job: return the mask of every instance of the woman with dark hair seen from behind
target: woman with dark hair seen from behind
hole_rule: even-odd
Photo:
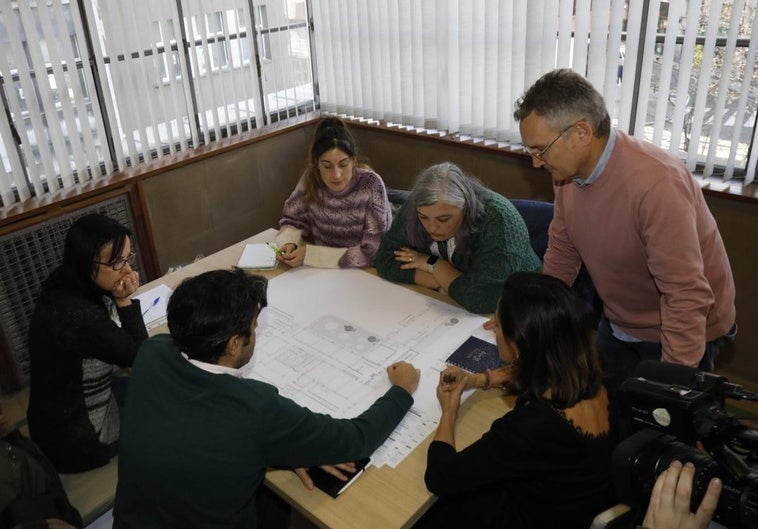
[[[420,173],[405,203],[382,240],[376,261],[377,274],[386,279],[443,290],[470,312],[489,313],[494,311],[498,293],[503,282],[511,273],[518,271],[539,271],[542,265],[531,246],[526,225],[515,207],[504,197],[486,188],[476,179],[467,175],[456,165],[448,162],[431,166]]]
[[[358,165],[356,144],[351,133],[340,118],[326,117],[317,124],[311,145],[309,165],[295,189],[285,203],[276,242],[282,250],[276,259],[292,267],[304,265],[325,268],[340,268],[372,266],[382,236],[391,222],[391,211],[384,183],[379,175],[368,167]]]
[[[534,528],[587,529],[596,515],[616,503],[611,478],[611,457],[614,445],[608,398],[597,354],[593,348],[582,302],[562,281],[542,274],[525,272],[512,274],[503,285],[494,320],[497,345],[501,358],[509,364],[506,377],[500,380],[506,393],[516,397],[515,407],[493,423],[489,431],[467,448],[457,452],[455,445],[455,428],[462,390],[492,387],[491,373],[470,375],[457,368],[447,368],[441,373],[437,393],[442,412],[435,438],[429,448],[425,480],[429,490],[441,497],[417,527]]]
[[[112,387],[114,364],[123,367],[131,366],[141,343],[147,338],[139,301],[129,298],[140,286],[139,274],[131,268],[134,260],[130,230],[112,219],[98,214],[91,214],[74,221],[67,234],[62,264],[52,272],[44,282],[30,323],[29,340],[31,380],[28,419],[31,437],[38,444],[60,472],[79,472],[105,465],[116,453],[119,430],[119,411]]]

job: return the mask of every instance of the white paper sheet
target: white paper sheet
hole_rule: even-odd
[[[141,307],[143,319],[146,327],[149,330],[161,325],[166,322],[166,316],[168,300],[173,291],[166,284],[161,284],[132,298],[139,299]]]
[[[371,458],[376,466],[388,464],[394,467],[437,427],[440,412],[435,389],[446,357],[473,333],[480,334],[484,318],[392,283],[360,270],[324,270],[305,267],[291,270],[278,276],[269,283],[268,306],[260,315],[253,360],[244,368],[246,376],[268,382],[278,387],[281,394],[314,411],[340,418],[349,418],[359,415],[390,387],[385,367],[399,360],[409,361],[422,371],[420,385],[414,396],[414,405],[390,438]]]

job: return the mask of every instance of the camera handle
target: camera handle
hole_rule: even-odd
[[[751,453],[758,454],[758,430],[749,428],[743,425],[738,424],[728,431],[728,438],[727,445]]]
[[[742,480],[746,478],[755,477],[756,473],[744,460],[740,455],[722,441],[701,440],[702,443],[707,452],[731,474],[731,476],[738,480]]]

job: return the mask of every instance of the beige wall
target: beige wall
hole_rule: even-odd
[[[207,255],[266,228],[276,226],[283,202],[294,186],[304,167],[309,140],[313,129],[312,125],[146,180],[145,188],[161,269],[190,261],[198,254]],[[408,188],[419,170],[434,163],[453,161],[494,189],[509,197],[552,200],[552,188],[548,174],[533,169],[525,158],[506,153],[487,152],[409,135],[353,126],[362,159],[379,172],[389,187]],[[737,286],[737,310],[740,329],[736,342],[724,350],[718,362],[718,369],[733,382],[745,384],[758,392],[758,326],[752,324],[758,316],[758,288],[753,261],[758,253],[758,237],[746,237],[758,224],[758,204],[711,196],[706,198],[718,223],[730,257]]]
[[[161,272],[165,273],[170,267],[191,262],[199,254],[208,255],[270,227],[277,227],[283,205],[303,171],[312,128],[308,125],[241,148],[146,179],[143,184]]]
[[[410,187],[415,176],[424,168],[430,165],[446,161],[456,163],[469,173],[478,177],[488,186],[501,192],[511,198],[528,198],[553,201],[552,187],[548,177],[534,170],[526,158],[509,153],[490,152],[442,143],[438,140],[403,134],[394,134],[376,130],[353,127],[361,158],[372,166],[383,178],[387,186],[406,189]]]
[[[753,234],[758,223],[758,204],[737,201],[732,199],[706,195],[706,200],[717,222],[730,259],[736,286],[737,322],[740,330],[734,344],[724,349],[716,367],[733,382],[749,385],[758,392],[758,327],[754,323],[758,318],[758,279],[756,261],[758,254],[758,238]]]

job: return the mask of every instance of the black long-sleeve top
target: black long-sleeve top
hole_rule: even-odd
[[[465,508],[450,509],[442,525],[459,528],[475,519],[486,519],[496,526],[512,529],[559,527],[564,529],[589,527],[594,516],[615,503],[611,475],[612,435],[591,436],[580,431],[557,410],[544,400],[518,402],[514,409],[495,421],[482,438],[459,452],[446,442],[434,441],[429,448],[425,481],[429,490],[440,497],[442,502],[465,498]]]
[[[44,285],[30,323],[29,346],[31,375],[28,420],[31,437],[38,444],[60,472],[79,472],[105,465],[112,455],[119,435],[119,415],[111,384],[113,364],[124,367],[131,366],[141,343],[148,337],[141,313],[139,301],[134,299],[130,306],[117,309],[121,327],[113,321],[105,301],[98,297],[79,293],[59,282],[49,282]]]

